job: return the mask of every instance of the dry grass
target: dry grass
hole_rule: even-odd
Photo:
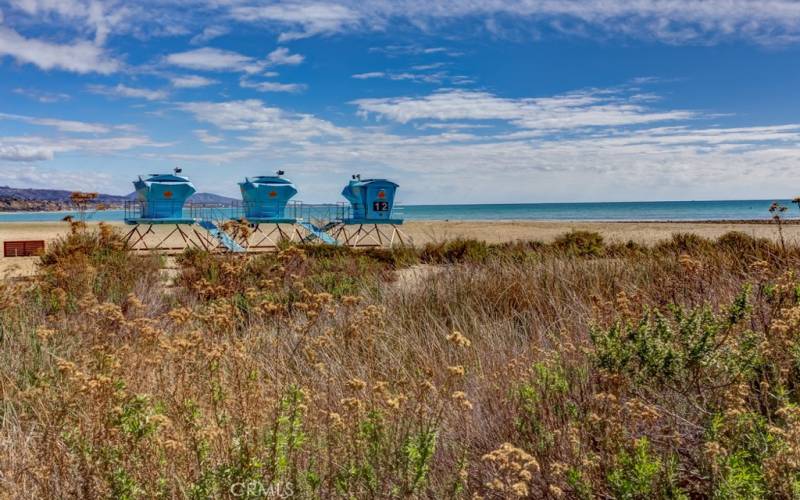
[[[297,497],[566,498],[791,498],[800,494],[800,305],[800,279],[793,273],[800,262],[800,248],[732,233],[712,242],[686,233],[650,247],[633,244],[605,244],[597,234],[573,231],[548,244],[533,242],[493,245],[462,239],[417,250],[357,252],[320,247],[288,247],[278,254],[244,257],[186,253],[173,288],[164,288],[159,258],[129,255],[111,229],[89,234],[77,228],[44,256],[35,282],[3,285],[0,291],[0,495],[12,497],[151,498],[266,497],[292,494]],[[420,263],[435,270],[394,287],[395,270]]]

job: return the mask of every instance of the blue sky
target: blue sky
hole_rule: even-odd
[[[0,184],[128,193],[134,176],[182,166],[200,190],[235,196],[239,179],[283,169],[297,185],[303,201],[334,201],[351,173],[392,178],[401,185],[398,198],[403,203],[460,203],[719,199],[794,197],[800,189],[800,64],[800,2],[785,0],[537,0],[320,2],[316,1],[196,0],[126,2],[101,0],[0,0]]]

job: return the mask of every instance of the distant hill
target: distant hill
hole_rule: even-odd
[[[72,191],[66,190],[43,189],[21,188],[14,188],[7,186],[0,186],[0,200],[7,201],[17,200],[22,201],[43,201],[69,203]],[[120,196],[116,195],[100,194],[97,200],[100,203],[121,203],[129,199],[128,196]]]
[[[190,203],[203,204],[215,204],[229,206],[240,200],[212,193],[195,193],[189,197],[187,201]],[[136,200],[136,192],[131,192],[123,198],[126,200]]]
[[[238,201],[237,199],[215,194],[211,193],[196,193],[189,197],[188,201],[191,203],[214,204],[217,204],[229,206]]]
[[[14,188],[7,186],[0,186],[0,211],[32,211],[65,210],[71,208],[70,195],[73,191],[65,190],[22,188]],[[188,203],[210,204],[230,206],[237,200],[232,198],[210,193],[196,193],[189,198]],[[95,201],[112,207],[121,206],[126,202],[135,199],[135,192],[127,195],[110,195],[101,193]]]

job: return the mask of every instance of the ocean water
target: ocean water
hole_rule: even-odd
[[[463,205],[404,205],[400,212],[406,220],[553,220],[576,221],[671,221],[716,220],[768,220],[770,216],[768,210],[773,200],[726,200],[722,201],[684,201],[561,203],[497,204]],[[59,221],[70,212],[18,212],[14,213],[0,213],[0,222]],[[125,213],[121,210],[109,210],[90,213],[88,219],[98,221],[122,221]],[[786,218],[800,217],[800,210],[788,200],[776,200],[788,208]]]

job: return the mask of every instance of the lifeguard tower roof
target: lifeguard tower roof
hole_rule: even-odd
[[[183,209],[187,199],[197,191],[188,177],[175,174],[152,174],[143,180],[141,176],[133,182],[136,192],[137,201],[140,206],[139,217],[132,217],[125,222],[140,223],[189,224],[195,222],[190,218],[183,217]]]
[[[345,220],[345,224],[359,224],[363,223],[372,224],[378,223],[395,224],[401,224],[403,219],[393,219],[392,214],[396,189],[400,186],[386,179],[362,179],[356,175],[342,191],[342,195],[350,202],[352,211],[351,218]]]
[[[259,176],[251,178],[246,178],[244,182],[239,183],[242,195],[244,208],[244,215],[247,220],[254,223],[264,222],[279,223],[294,223],[295,219],[286,216],[286,206],[288,202],[298,191],[291,181],[280,176],[282,172],[277,175],[271,176]]]

